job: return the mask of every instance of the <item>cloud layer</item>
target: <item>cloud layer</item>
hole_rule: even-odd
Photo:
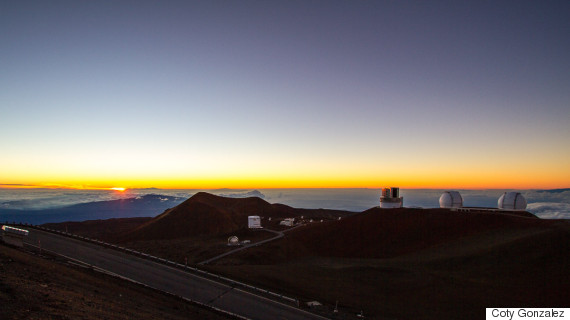
[[[529,211],[541,218],[550,219],[570,219],[570,203],[548,202],[537,202],[528,204],[527,211]]]
[[[190,190],[136,189],[120,192],[100,190],[16,189],[3,189],[0,195],[0,209],[15,209],[22,210],[54,208],[80,203],[128,198],[132,198],[149,194],[187,198],[199,191],[211,192],[222,196],[238,198],[251,197],[259,197],[271,203],[281,203],[300,208],[323,208],[345,210],[359,212],[379,205],[380,189],[273,189],[251,190]],[[570,219],[570,189],[561,189],[557,190],[527,190],[521,191],[527,200],[527,211],[531,212],[541,218],[554,219]],[[401,194],[404,198],[404,206],[409,207],[419,207],[430,208],[439,207],[438,199],[445,190],[426,189],[422,190],[415,189],[411,190],[402,189]],[[458,190],[462,195],[465,207],[497,207],[497,201],[502,193],[509,190]]]

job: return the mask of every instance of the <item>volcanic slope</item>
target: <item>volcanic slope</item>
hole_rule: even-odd
[[[258,198],[234,199],[200,193],[142,225],[127,235],[137,240],[126,244],[137,250],[166,258],[173,261],[194,263],[210,258],[228,250],[225,241],[229,233],[254,241],[256,236],[274,234],[247,230],[247,215],[259,215],[266,218],[261,224],[276,223],[280,218],[304,216],[314,222],[287,232],[284,238],[232,254],[203,267],[211,271],[248,283],[300,298],[301,302],[317,300],[333,307],[340,300],[339,307],[350,312],[365,311],[367,319],[480,319],[487,306],[510,306],[545,307],[566,305],[570,277],[567,271],[570,266],[570,221],[538,219],[529,213],[514,215],[510,212],[459,212],[446,209],[383,209],[375,208],[359,213],[337,211],[297,209],[278,204],[270,204]],[[239,234],[245,228],[244,237]]]
[[[442,209],[380,209],[374,208],[342,220],[311,224],[288,232],[284,238],[225,257],[206,267],[210,270],[226,276],[297,296],[303,301],[317,300],[333,307],[340,300],[339,308],[357,311],[363,308],[368,319],[480,319],[488,305],[498,306],[521,305],[531,307],[544,307],[568,304],[567,292],[570,285],[570,277],[567,270],[570,266],[570,220],[546,220],[500,213],[463,213]]]
[[[256,248],[249,251],[265,250],[285,254],[282,258],[287,260],[309,256],[375,259],[390,258],[423,250],[435,246],[478,234],[497,233],[515,230],[526,230],[530,229],[545,230],[554,225],[565,223],[555,220],[547,220],[539,219],[530,214],[526,217],[502,213],[463,213],[442,209],[421,209],[413,208],[387,209],[373,208],[361,213],[353,215],[339,221],[330,221],[310,224],[302,228],[290,231],[285,239],[269,244],[262,248]],[[256,263],[249,258],[245,258],[248,252],[240,253],[248,263]]]
[[[247,217],[251,215],[257,215],[266,218],[276,218],[301,217],[319,219],[335,219],[348,216],[355,213],[346,211],[319,209],[299,209],[280,204],[271,204],[258,197],[240,198],[234,198],[222,197],[203,192],[200,192],[177,206],[161,214],[137,228],[125,236],[124,241],[153,240],[188,238],[203,235],[223,235],[247,228]]]

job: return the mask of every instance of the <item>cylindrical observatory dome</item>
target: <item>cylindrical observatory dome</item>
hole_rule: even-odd
[[[461,208],[463,205],[463,200],[461,194],[457,191],[446,191],[440,196],[439,201],[440,208]]]
[[[526,200],[522,194],[518,192],[505,192],[498,200],[498,208],[506,210],[525,210],[527,205]]]

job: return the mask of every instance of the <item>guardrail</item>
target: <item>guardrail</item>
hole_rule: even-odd
[[[33,228],[52,233],[58,234],[83,241],[94,243],[109,248],[120,251],[142,258],[166,265],[177,267],[182,270],[195,272],[207,277],[217,279],[221,281],[227,282],[234,286],[238,286],[278,298],[291,303],[298,307],[299,305],[299,300],[291,297],[254,286],[197,268],[185,265],[137,251],[105,242],[97,239],[93,239],[58,230],[51,229],[36,225],[16,223],[10,223],[6,222],[6,224],[24,226]]]

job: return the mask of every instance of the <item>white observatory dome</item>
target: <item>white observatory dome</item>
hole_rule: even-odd
[[[508,210],[525,210],[527,206],[526,200],[522,194],[518,192],[505,192],[498,200],[498,208]]]
[[[440,208],[461,208],[463,205],[463,201],[462,197],[460,193],[456,191],[446,191],[440,196],[439,201]]]
[[[235,236],[232,236],[228,238],[228,245],[230,246],[234,246],[239,244],[239,238]]]

